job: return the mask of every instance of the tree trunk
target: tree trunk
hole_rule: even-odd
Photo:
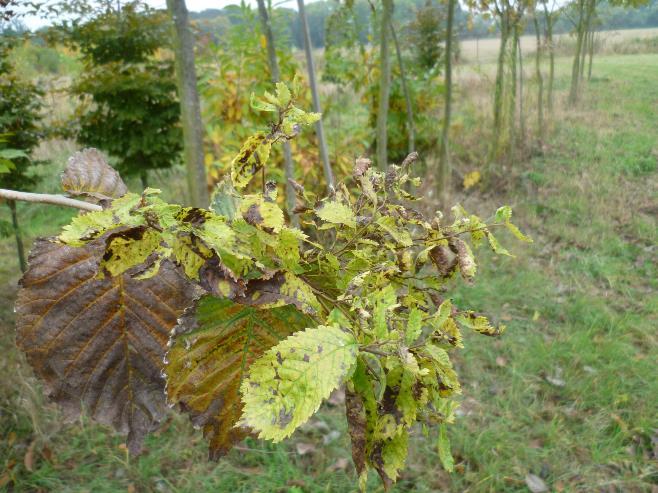
[[[510,63],[510,98],[508,112],[509,138],[508,150],[510,154],[514,151],[516,144],[516,120],[517,98],[517,86],[518,82],[517,77],[518,35],[517,20],[515,19],[512,29],[512,35]]]
[[[26,271],[27,267],[25,256],[24,247],[21,233],[18,221],[17,213],[16,208],[16,202],[13,200],[8,200],[7,204],[11,212],[12,223],[16,242],[17,252],[19,267],[23,273]]]
[[[415,131],[413,111],[411,96],[409,90],[400,47],[395,29],[392,20],[390,24],[392,38],[395,47],[398,65],[399,67],[402,87],[405,100],[407,119],[408,143],[408,152],[409,154],[415,151]]]
[[[144,189],[148,188],[149,185],[148,180],[148,170],[144,169],[140,171],[140,179],[143,190]]]
[[[585,26],[585,0],[579,0],[578,7],[579,8],[578,13],[577,36],[576,49],[572,66],[572,72],[569,96],[569,103],[574,104],[578,101],[579,86],[580,78],[580,62],[583,45]]]
[[[380,77],[379,86],[378,109],[376,125],[376,145],[377,163],[380,169],[386,169],[388,165],[387,138],[387,126],[390,91],[390,70],[389,43],[388,35],[393,6],[393,0],[382,0],[382,10],[380,22]]]
[[[520,38],[520,33],[517,33],[516,40],[517,38],[517,47],[519,67],[519,111],[520,133],[521,136],[520,143],[521,150],[525,149],[526,129],[526,120],[524,108],[524,78],[523,65],[522,52]]]
[[[267,8],[265,4],[264,0],[257,0],[260,19],[264,35],[266,39],[268,60],[272,81],[275,83],[280,81],[280,72],[277,59],[273,33]],[[283,141],[284,163],[284,168],[286,180],[286,205],[289,216],[294,224],[298,223],[297,216],[292,212],[295,206],[296,199],[294,190],[290,182],[294,177],[294,167],[292,159],[291,147],[289,142]]]
[[[190,28],[187,9],[184,0],[167,0],[167,7],[173,19],[175,28],[173,39],[175,50],[176,66],[181,112],[181,121],[183,130],[185,162],[189,194],[191,204],[196,207],[207,207],[209,203],[209,198],[204,160],[203,139],[203,125],[201,116],[194,57],[194,39]]]
[[[440,148],[438,177],[439,193],[439,197],[441,205],[445,209],[448,205],[451,186],[451,178],[452,172],[450,159],[449,140],[449,133],[451,121],[452,97],[452,69],[454,13],[456,0],[448,0],[448,9],[446,27],[446,44],[444,57],[445,61],[445,83],[444,106],[444,114]]]
[[[555,66],[555,55],[553,39],[553,25],[555,18],[548,11],[546,4],[544,2],[544,9],[546,21],[546,40],[549,51],[549,76],[547,90],[547,101],[549,113],[552,115],[554,106],[553,89]]]
[[[299,17],[301,21],[304,41],[304,45],[310,86],[312,94],[314,112],[321,113],[321,107],[317,82],[310,35],[305,9],[304,0],[298,0]],[[318,139],[318,144],[326,182],[329,190],[334,186],[334,177],[329,158],[327,143],[325,137],[322,118],[316,124],[316,132]]]
[[[537,129],[539,141],[542,144],[544,137],[543,96],[543,78],[541,70],[541,57],[542,53],[541,38],[539,23],[536,12],[533,12],[533,20],[536,33],[536,47],[535,66],[537,82]]]
[[[582,49],[581,63],[580,70],[580,81],[584,80],[584,76],[586,57],[589,51],[591,40],[593,34],[592,27],[592,23],[594,14],[595,4],[596,6],[595,0],[588,0],[587,9],[587,15],[585,25],[585,34],[584,43]]]
[[[595,37],[595,33],[592,29],[590,36],[589,53],[588,75],[588,81],[591,80],[592,72],[592,68],[594,51]]]
[[[492,158],[497,157],[499,150],[502,131],[503,113],[503,93],[505,78],[504,70],[505,68],[505,58],[509,33],[509,26],[504,14],[501,18],[501,30],[500,47],[498,57],[495,83],[493,115],[494,120],[493,125],[493,132]]]

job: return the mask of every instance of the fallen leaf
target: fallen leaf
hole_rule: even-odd
[[[331,465],[328,469],[329,472],[343,471],[347,469],[349,465],[349,460],[345,458],[339,458],[335,463]]]
[[[315,447],[316,446],[311,443],[306,443],[300,442],[296,444],[296,450],[298,455],[303,456],[312,453],[314,453],[316,449]]]
[[[323,445],[327,445],[331,443],[337,439],[340,438],[341,434],[338,430],[332,430],[327,434],[323,436]]]
[[[10,447],[13,445],[17,437],[16,433],[12,431],[12,432],[9,433],[7,439],[7,446]]]
[[[505,367],[507,365],[507,361],[504,357],[500,356],[498,356],[495,361],[496,361],[497,366],[501,367]]]
[[[533,474],[527,474],[525,477],[525,482],[529,489],[533,493],[544,493],[549,491],[548,487],[544,481],[538,476]]]
[[[28,447],[24,457],[24,463],[25,467],[29,472],[33,472],[34,468],[34,454],[36,445],[36,441],[33,440]]]

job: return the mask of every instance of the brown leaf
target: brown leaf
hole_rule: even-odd
[[[342,471],[346,470],[349,465],[349,463],[348,459],[344,458],[338,458],[335,463],[330,466],[327,470],[330,472]]]
[[[435,265],[441,278],[447,278],[454,272],[458,264],[457,256],[446,246],[442,245],[438,245],[430,250],[429,255],[432,261]]]
[[[352,446],[352,456],[357,472],[359,476],[366,472],[366,420],[365,411],[362,398],[358,393],[346,389],[345,396],[346,413],[348,428]]]
[[[169,261],[164,261],[158,274],[152,278],[138,281],[126,273],[116,277],[105,276],[102,280],[96,277],[105,249],[106,239],[106,235],[81,247],[72,247],[44,239],[37,240],[30,256],[30,265],[22,280],[16,304],[17,320],[17,343],[38,375],[44,380],[50,397],[62,406],[66,417],[72,420],[78,417],[83,403],[95,420],[128,435],[128,447],[132,453],[139,453],[144,436],[158,426],[165,409],[164,381],[161,375],[163,358],[170,331],[185,307],[191,304],[195,291],[192,286]]]
[[[104,156],[97,149],[89,148],[76,153],[69,158],[67,166],[61,177],[62,188],[71,195],[82,195],[101,200],[117,198],[128,192],[127,188],[117,171],[108,164]]]
[[[267,350],[292,333],[312,324],[311,320],[291,306],[262,310],[235,303],[227,299],[204,296],[182,316],[172,336],[165,369],[167,381],[167,396],[171,402],[180,404],[181,408],[190,414],[192,423],[197,427],[203,427],[204,434],[209,440],[209,455],[211,459],[218,459],[229,451],[233,445],[248,435],[249,430],[234,427],[243,412],[239,391],[240,385],[251,363]]]
[[[298,455],[302,456],[313,453],[317,450],[316,449],[315,445],[311,443],[306,443],[300,442],[296,444],[296,450]]]
[[[35,452],[36,442],[37,441],[33,440],[28,447],[26,452],[24,456],[24,466],[29,472],[33,472],[34,468],[35,456]]]

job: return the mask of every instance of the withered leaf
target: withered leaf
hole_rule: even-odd
[[[366,457],[366,418],[364,406],[361,396],[356,392],[346,389],[345,394],[345,400],[347,424],[352,446],[352,457],[359,477],[367,471]]]
[[[312,324],[311,320],[290,305],[266,310],[262,310],[234,303],[228,299],[205,296],[198,300],[197,304],[185,312],[174,332],[166,359],[167,396],[172,403],[178,403],[184,411],[188,412],[194,425],[203,427],[204,434],[209,440],[209,457],[215,460],[226,454],[233,445],[248,435],[249,430],[234,427],[242,413],[242,404],[239,391],[241,383],[251,363],[290,334]]]
[[[106,159],[97,149],[88,148],[74,154],[69,158],[67,166],[61,177],[62,188],[71,195],[83,195],[99,200],[118,198],[127,193],[127,188],[117,171],[108,164]]]
[[[43,379],[50,397],[62,407],[67,418],[76,419],[84,405],[93,419],[128,434],[128,447],[131,453],[139,453],[144,435],[157,428],[165,409],[164,380],[161,375],[162,365],[170,330],[175,326],[177,318],[192,301],[194,289],[169,261],[164,261],[157,275],[150,279],[138,281],[126,273],[116,277],[96,277],[105,250],[106,240],[104,236],[81,247],[73,247],[44,239],[38,240],[32,251],[29,268],[23,277],[16,304],[17,320],[17,344],[25,353],[36,374]]]

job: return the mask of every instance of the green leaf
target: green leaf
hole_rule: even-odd
[[[211,209],[220,216],[224,216],[228,220],[233,220],[236,216],[239,209],[242,198],[242,195],[237,192],[230,180],[222,180],[217,186],[211,198]]]
[[[495,253],[508,256],[512,256],[509,251],[500,245],[498,241],[491,232],[487,231],[486,230],[485,234],[492,249]]]
[[[505,331],[506,327],[502,324],[497,327],[492,326],[487,318],[483,316],[478,316],[471,312],[467,312],[464,314],[456,317],[457,321],[463,325],[481,334],[489,336],[499,336]]]
[[[244,412],[239,424],[255,430],[260,438],[270,439],[277,442],[291,435],[296,428],[308,420],[317,410],[324,399],[346,379],[350,376],[357,358],[358,346],[354,336],[336,326],[320,326],[292,335],[271,349],[250,367],[248,379],[243,382],[241,389],[244,406]]]
[[[322,221],[333,224],[341,224],[351,228],[356,228],[356,218],[352,208],[343,203],[333,200],[335,201],[324,201],[315,212],[316,214]]]
[[[376,221],[379,226],[390,235],[400,246],[409,247],[413,244],[410,233],[404,228],[399,227],[396,222],[395,218],[388,216],[382,216]]]
[[[119,275],[133,267],[143,264],[150,255],[156,251],[160,245],[160,235],[155,231],[142,226],[121,231],[111,234],[107,241],[107,245],[106,250],[100,265],[101,269],[101,274],[106,269],[112,277]]]
[[[283,82],[276,82],[276,97],[278,100],[281,108],[287,107],[291,100],[291,93],[287,85]]]
[[[454,468],[454,460],[451,453],[451,448],[449,438],[447,432],[447,426],[443,423],[439,425],[439,430],[437,446],[440,460],[444,469],[449,472],[453,472]]]
[[[233,160],[231,164],[231,177],[234,188],[239,191],[243,190],[268,161],[272,143],[264,133],[258,133],[248,138],[237,155]]]
[[[269,201],[261,195],[248,195],[244,197],[240,205],[240,212],[247,223],[269,232],[278,233],[284,225],[285,221],[283,212],[279,206],[274,202]]]
[[[211,296],[203,296],[192,309],[185,312],[172,336],[166,359],[165,371],[167,382],[167,395],[170,402],[181,404],[184,410],[189,413],[194,424],[203,427],[204,435],[208,438],[211,458],[216,459],[225,454],[236,443],[247,435],[246,430],[235,427],[242,413],[243,406],[240,398],[239,389],[251,364],[269,349],[291,334],[313,322],[292,306],[261,310]]]
[[[422,326],[423,312],[415,307],[410,310],[408,317],[405,335],[405,340],[407,345],[411,345],[420,335],[422,331]]]
[[[251,93],[250,100],[250,105],[254,110],[268,112],[277,112],[278,110],[276,105],[265,101],[261,99],[256,97],[254,93]]]

